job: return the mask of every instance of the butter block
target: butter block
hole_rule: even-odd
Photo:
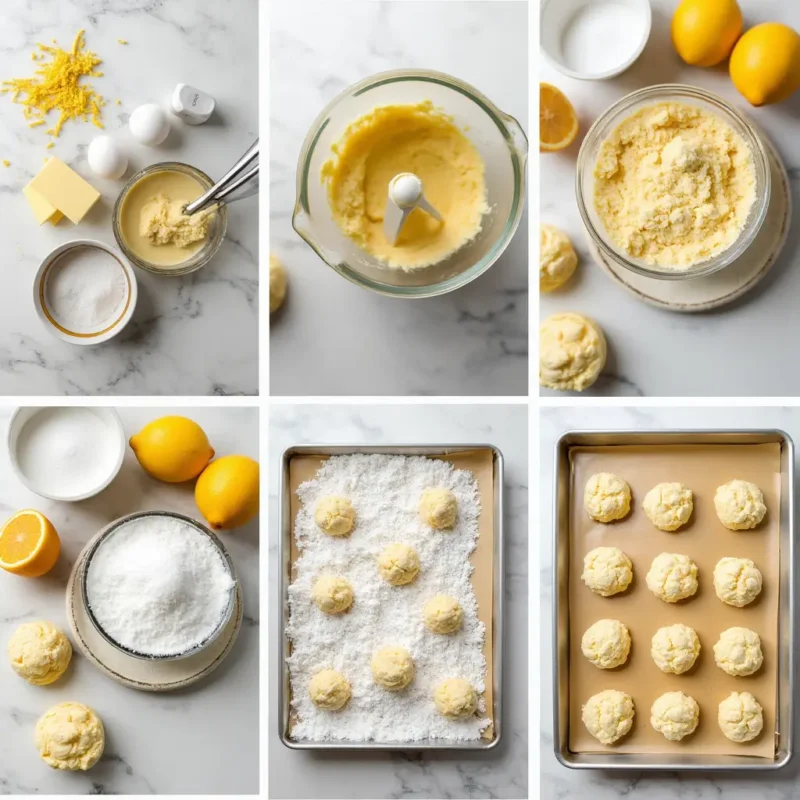
[[[100,198],[100,193],[79,175],[57,158],[53,157],[48,160],[40,171],[28,185],[30,189],[38,194],[48,203],[62,213],[75,224],[79,223],[94,204]]]
[[[48,221],[55,223],[63,216],[56,208],[35,191],[31,189],[30,184],[23,188],[23,193],[27,200],[39,225],[41,225]],[[58,219],[54,219],[58,214]]]

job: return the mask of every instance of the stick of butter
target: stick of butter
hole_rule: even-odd
[[[48,160],[40,171],[31,181],[26,188],[38,195],[74,223],[78,224],[99,198],[101,194],[79,175],[57,158],[53,157]]]
[[[23,188],[23,192],[40,226],[49,220],[54,225],[63,218],[63,214],[31,188],[29,184]]]

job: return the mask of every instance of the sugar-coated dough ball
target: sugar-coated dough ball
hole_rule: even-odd
[[[616,690],[604,690],[592,696],[582,708],[582,719],[589,733],[604,745],[611,745],[631,730],[635,711],[632,699],[629,694]]]
[[[584,558],[584,570],[581,578],[590,589],[601,596],[608,597],[623,591],[628,587],[632,580],[632,565],[630,560],[623,551],[615,547],[599,547],[590,551]]]
[[[315,521],[318,527],[326,533],[332,536],[346,536],[352,531],[355,519],[355,512],[351,502],[348,498],[334,495],[328,495],[321,498],[315,509]]]
[[[312,590],[313,599],[320,610],[328,614],[336,614],[347,610],[352,604],[354,595],[351,584],[345,579],[339,576],[329,575],[322,575],[315,583]]]
[[[92,709],[79,703],[63,702],[50,709],[38,720],[35,731],[35,742],[41,758],[54,769],[76,771],[85,771],[94,766],[103,754],[105,743],[105,734],[102,722]]]
[[[679,741],[696,730],[699,720],[700,709],[695,699],[679,691],[665,693],[656,699],[651,708],[651,724],[653,729],[663,734],[665,738],[671,741]]]
[[[419,513],[422,520],[425,524],[437,529],[445,529],[454,526],[457,514],[457,501],[455,495],[449,490],[442,488],[428,488],[423,492],[419,506]]]
[[[643,504],[644,511],[652,523],[658,528],[665,531],[675,531],[689,521],[693,510],[693,498],[692,491],[679,483],[673,482],[671,483],[661,483],[652,488],[645,496]]]
[[[584,491],[584,508],[592,519],[600,522],[607,523],[624,518],[630,512],[631,498],[630,487],[625,481],[614,474],[604,472],[592,475],[587,482]]]
[[[344,676],[336,670],[326,669],[314,674],[309,683],[309,695],[316,706],[325,710],[335,711],[340,709],[347,703],[351,696],[351,686]]]
[[[410,546],[402,543],[395,543],[386,547],[378,557],[378,567],[380,575],[389,583],[395,585],[403,585],[408,584],[415,580],[418,574],[420,567],[418,555]]]
[[[403,689],[412,681],[415,672],[414,663],[409,652],[401,647],[390,646],[377,651],[373,655],[371,661],[371,667],[374,679],[377,684],[390,691],[398,691]]]
[[[461,678],[448,678],[437,686],[434,693],[435,706],[441,715],[454,719],[464,719],[473,715],[477,708],[477,693],[469,682]]]
[[[695,594],[698,588],[697,573],[697,566],[688,556],[680,554],[663,553],[656,556],[646,577],[646,583],[649,589],[658,597],[667,603],[673,603],[689,597]]]
[[[718,598],[730,606],[743,607],[749,604],[760,594],[762,587],[762,574],[752,560],[743,558],[724,557],[716,565],[713,573],[715,590]]]
[[[287,274],[285,268],[278,258],[270,253],[269,269],[270,307],[270,313],[277,311],[283,304],[286,296],[288,284]]]
[[[423,620],[427,629],[434,633],[441,634],[452,634],[461,627],[463,614],[460,604],[455,598],[445,595],[436,595],[427,602],[423,610]]]
[[[719,726],[723,733],[729,740],[739,743],[750,741],[759,735],[763,727],[763,712],[762,708],[753,695],[748,692],[733,692],[719,704],[718,719]]]
[[[544,387],[561,391],[583,391],[591,386],[598,378],[606,362],[607,346],[603,332],[594,321],[575,313],[559,313],[546,318],[540,325],[540,359],[539,370],[540,384]]]
[[[11,665],[16,673],[30,683],[36,685],[48,685],[60,678],[66,670],[72,657],[72,647],[64,633],[51,623],[46,621],[38,621],[21,624],[9,640],[8,651]]]
[[[593,664],[601,669],[611,669],[624,664],[628,657],[631,645],[631,640],[628,627],[618,620],[610,619],[601,619],[589,627],[582,636],[581,647],[584,656]]]
[[[760,638],[757,633],[749,629],[741,627],[732,627],[722,632],[718,641],[714,646],[714,653],[717,666],[731,676],[748,676],[759,670],[763,662],[763,657]]]
[[[544,224],[540,225],[540,266],[539,283],[541,292],[549,292],[558,288],[568,281],[577,267],[578,259],[569,237],[561,230],[551,225]]]
[[[679,623],[659,628],[654,635],[651,642],[651,655],[655,663],[662,672],[674,674],[681,674],[689,670],[694,664],[699,654],[701,647],[699,639],[694,629],[683,624]]]
[[[766,513],[766,508],[762,491],[753,483],[741,480],[734,480],[717,488],[715,495],[714,502],[717,515],[723,525],[732,530],[745,530],[754,528],[762,521]]]

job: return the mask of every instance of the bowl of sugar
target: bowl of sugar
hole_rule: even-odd
[[[19,407],[12,413],[7,430],[7,447],[12,467],[18,478],[29,490],[47,499],[70,502],[85,500],[103,491],[114,479],[122,466],[126,444],[125,434],[120,418],[114,409],[99,407]]]

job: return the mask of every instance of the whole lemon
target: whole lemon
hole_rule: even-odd
[[[203,429],[196,422],[181,416],[167,416],[152,421],[130,439],[130,445],[143,469],[154,478],[171,483],[177,483],[190,480],[196,477],[202,472],[215,454]]]
[[[754,106],[783,102],[800,87],[800,36],[794,29],[779,23],[765,23],[756,26],[745,33],[734,48],[730,63],[731,78],[738,91]]]
[[[229,529],[243,525],[255,516],[259,507],[259,463],[250,458],[240,455],[229,455],[212,462],[203,472],[197,482],[195,489],[195,498],[198,508],[213,529]]]
[[[680,56],[686,63],[697,66],[708,67],[718,64],[727,58],[742,31],[743,21],[741,10],[736,0],[682,0],[673,16],[671,30],[674,47]]]

